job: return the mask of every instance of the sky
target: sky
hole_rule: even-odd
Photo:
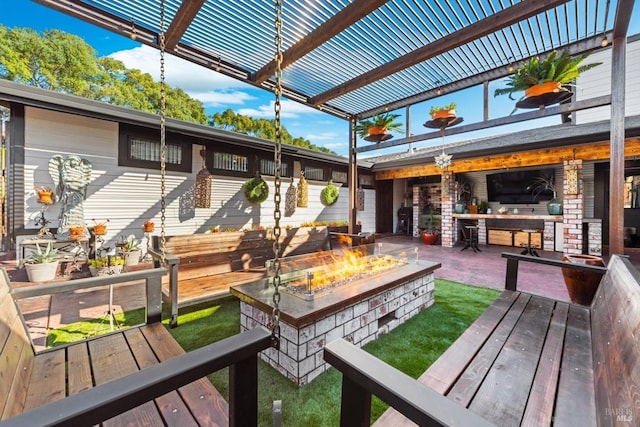
[[[49,29],[58,29],[80,36],[98,52],[98,56],[110,56],[123,61],[126,67],[139,69],[152,75],[155,79],[159,81],[159,60],[158,51],[133,40],[102,29],[29,0],[2,0],[1,24],[7,27],[28,27],[40,32]],[[274,94],[167,54],[166,61],[166,80],[169,85],[181,88],[192,97],[203,102],[207,116],[230,108],[237,113],[253,117],[270,119],[274,117]],[[313,144],[328,148],[343,156],[348,156],[348,122],[298,103],[284,99],[282,109],[282,122],[292,136],[309,139]],[[482,121],[482,87],[473,87],[418,104],[411,109],[411,119],[408,131],[412,135],[428,132],[422,125],[428,118],[428,111],[431,106],[439,106],[457,102],[459,115],[463,111],[465,124]],[[498,129],[491,129],[412,144],[415,149],[493,135],[535,126],[546,126],[560,123],[559,119],[554,117]],[[514,103],[505,96],[490,100],[491,118],[509,115]],[[407,144],[390,149],[376,150],[361,154],[360,158],[408,150]],[[640,32],[639,7],[635,6],[630,27],[630,35]],[[495,81],[490,87],[490,93],[500,85]],[[359,139],[358,145],[369,144]],[[405,111],[400,111],[403,120]]]

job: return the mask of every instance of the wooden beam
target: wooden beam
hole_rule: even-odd
[[[283,52],[282,67],[283,69],[313,50],[378,8],[382,5],[388,2],[388,0],[355,0],[349,5],[341,10],[333,16]],[[251,79],[257,83],[261,83],[267,80],[275,74],[275,61],[273,60],[254,73]]]
[[[617,5],[615,18],[614,22],[613,33],[613,39],[619,39],[627,36],[630,20],[634,6],[635,0],[627,0],[623,1],[619,1]]]
[[[558,105],[541,109],[532,110],[527,112],[470,124],[446,129],[446,135],[455,135],[483,129],[506,125],[559,114],[572,112],[611,104],[611,98],[608,94],[603,96],[591,98],[566,104]],[[438,138],[442,136],[439,130],[435,132],[430,132],[396,140],[383,142],[358,148],[358,152],[363,152],[370,151]]]
[[[610,145],[608,141],[598,142],[598,143],[552,148],[542,150],[528,151],[491,156],[480,157],[457,160],[453,158],[453,163],[448,170],[458,173],[516,168],[534,166],[561,164],[564,160],[573,159],[573,149],[578,148],[578,157],[584,161],[610,160]],[[433,163],[430,164],[408,167],[376,172],[375,180],[383,180],[441,175],[442,170]],[[640,138],[628,138],[624,145],[624,155],[626,158],[640,156]],[[624,198],[620,196],[621,203]]]
[[[168,29],[165,34],[165,45],[167,49],[174,50],[177,46],[180,40],[203,5],[206,0],[183,0]]]
[[[609,202],[609,255],[617,254],[624,255],[624,181],[625,177],[624,168],[624,159],[626,154],[625,131],[625,73],[626,49],[627,41],[626,37],[613,39],[611,74],[611,95],[612,99],[611,110],[610,163]]]
[[[464,27],[436,41],[395,59],[311,98],[310,102],[315,105],[321,104],[374,82],[446,52],[471,42],[475,40],[550,9],[568,2],[568,0],[540,0],[536,1],[523,1],[507,8],[486,18]]]

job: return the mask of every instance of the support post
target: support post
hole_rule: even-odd
[[[257,355],[254,354],[242,360],[229,366],[229,427],[254,426],[258,425],[258,394],[257,383],[258,379],[257,366]]]
[[[610,146],[609,217],[609,255],[616,254],[620,255],[624,254],[624,147],[625,130],[624,126],[625,112],[625,69],[627,36],[614,37],[612,51],[611,88],[611,125]]]
[[[371,393],[363,388],[346,376],[343,375],[340,423],[340,427],[361,426],[369,426],[371,415]]]
[[[518,259],[508,258],[507,261],[506,280],[505,285],[505,289],[513,291],[517,290],[518,263]]]
[[[355,117],[351,117],[349,124],[349,157],[348,174],[349,196],[349,203],[348,207],[349,211],[348,220],[348,234],[355,234],[355,230],[357,222],[357,189],[358,185],[357,168],[357,150],[355,126]]]

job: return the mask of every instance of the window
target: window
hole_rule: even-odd
[[[262,158],[264,159],[260,159],[260,172],[262,175],[273,176],[275,175],[275,161],[272,159],[266,159]],[[281,177],[290,177],[290,166],[288,162],[282,159],[281,164]]]
[[[348,174],[346,171],[342,171],[332,170],[332,181],[336,183],[341,183],[346,184],[348,180]]]
[[[363,174],[359,174],[358,176],[360,187],[365,188],[374,188],[374,177],[373,175]]]
[[[326,181],[325,174],[325,170],[323,167],[311,165],[305,165],[304,170],[304,175],[307,180]]]
[[[153,131],[126,125],[120,125],[119,158],[119,165],[143,168],[156,169],[160,169],[161,155],[161,145],[159,135],[156,135]],[[167,134],[167,138],[165,155],[166,169],[172,171],[191,172],[192,168],[191,143],[183,140],[187,138],[185,137],[177,143],[178,136],[171,134]]]
[[[219,171],[236,172],[240,172],[245,175],[249,170],[249,161],[247,156],[228,152],[213,152],[213,169]]]

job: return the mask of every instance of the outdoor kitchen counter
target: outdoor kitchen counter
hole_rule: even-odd
[[[280,305],[281,319],[296,327],[301,328],[370,296],[392,289],[400,284],[429,274],[441,267],[441,263],[421,260],[420,261],[410,260],[408,264],[392,269],[355,281],[350,284],[338,287],[316,294],[313,300],[309,301],[305,300],[304,294],[294,295],[284,290],[280,290],[281,298]],[[266,280],[230,287],[230,293],[242,301],[260,309],[266,313],[271,313],[273,305],[272,298],[274,291],[274,287],[265,285]]]
[[[452,218],[465,219],[514,219],[537,220],[541,220],[555,222],[563,222],[563,215],[543,215],[521,214],[452,214]]]

